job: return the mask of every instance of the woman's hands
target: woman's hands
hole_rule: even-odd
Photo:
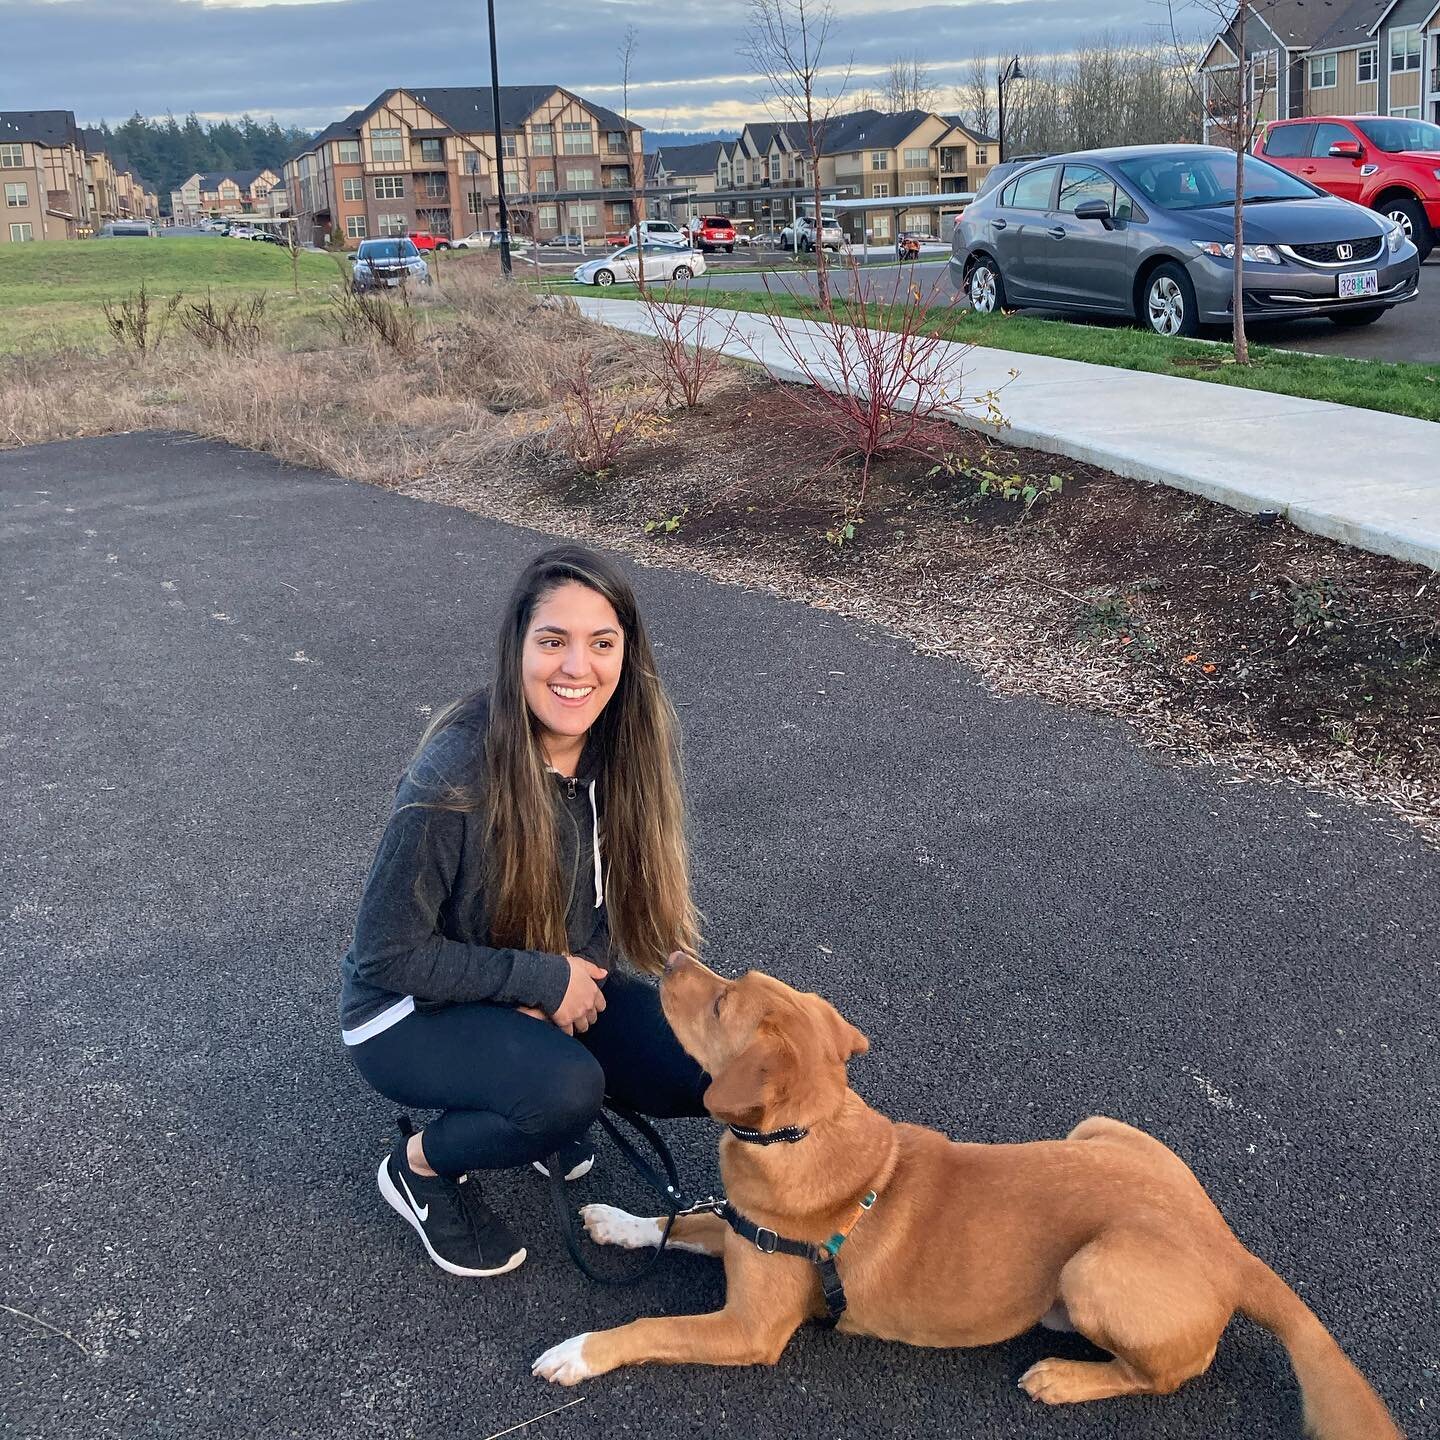
[[[601,967],[578,956],[568,954],[564,956],[570,967],[570,978],[562,1002],[552,1016],[545,1017],[542,1012],[523,1006],[525,1012],[549,1019],[566,1033],[572,1035],[582,1033],[590,1028],[607,1005],[599,983],[606,978],[607,972]]]

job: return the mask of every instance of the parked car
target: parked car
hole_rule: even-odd
[[[255,238],[256,232],[252,226],[245,224],[232,224],[225,233],[231,239],[251,240]]]
[[[977,199],[993,190],[1003,181],[1033,161],[1049,158],[1048,152],[1033,152],[1015,156],[994,165],[983,180],[976,194]]]
[[[689,222],[684,231],[693,247],[707,253],[723,248],[728,253],[733,253],[739,237],[731,220],[722,215],[697,216]]]
[[[629,229],[627,239],[630,244],[635,244],[641,236],[646,244],[668,245],[680,248],[688,248],[690,243],[689,238],[685,232],[673,222],[668,220],[645,220]]]
[[[897,258],[901,260],[911,260],[919,258],[921,251],[922,236],[914,232],[901,232],[896,238],[896,250]]]
[[[423,231],[407,232],[406,236],[421,252],[450,250],[451,246],[449,237]]]
[[[1075,152],[1030,164],[968,207],[952,239],[950,277],[979,313],[1027,306],[1130,316],[1161,334],[1194,336],[1201,326],[1230,323],[1236,157],[1220,147],[1158,145]],[[1398,223],[1333,196],[1253,155],[1245,156],[1245,314],[1256,320],[1324,316],[1341,325],[1366,325],[1418,293],[1420,257]]]
[[[136,220],[117,220],[106,222],[97,234],[97,238],[154,238],[158,233],[153,223],[145,218]]]
[[[557,235],[542,243],[550,245],[576,248],[582,246],[583,242],[581,235],[570,233]]]
[[[488,250],[497,243],[495,238],[496,232],[489,230],[477,230],[463,237],[458,238],[451,242],[453,247],[457,249],[473,249]]]
[[[362,241],[356,253],[350,258],[353,266],[352,287],[358,291],[379,288],[394,288],[410,282],[427,285],[431,282],[429,266],[416,245],[407,237],[369,239]]]
[[[794,226],[786,226],[780,233],[780,242],[783,248],[794,250],[814,251],[816,247],[816,233],[813,217],[802,215],[797,218]],[[836,216],[822,213],[819,244],[828,250],[838,253],[846,241]]]
[[[647,280],[683,281],[706,272],[706,265],[703,255],[697,251],[679,250],[672,245],[655,243],[642,246],[628,245],[608,255],[583,263],[572,272],[576,282],[607,287],[619,281],[629,282],[638,279],[641,263]]]
[[[1256,141],[1255,150],[1270,162],[1339,197],[1361,204],[1400,224],[1424,261],[1440,237],[1440,126],[1419,120],[1374,116],[1323,116],[1271,123]]]

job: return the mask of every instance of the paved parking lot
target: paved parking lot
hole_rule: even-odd
[[[492,1176],[486,1187],[531,1247],[527,1264],[497,1282],[459,1282],[434,1269],[373,1189],[393,1114],[351,1071],[336,1036],[336,966],[396,776],[432,709],[482,677],[501,597],[544,537],[190,437],[137,434],[0,453],[0,751],[0,892],[6,1224],[0,1271],[4,1433],[29,1440],[337,1440],[492,1436],[577,1397],[530,1378],[531,1357],[577,1330],[715,1307],[722,1289],[711,1262],[681,1254],[635,1290],[605,1290],[580,1280],[555,1237],[542,1180],[530,1171]],[[687,737],[697,885],[716,965],[732,973],[754,964],[829,995],[873,1040],[852,1079],[887,1112],[983,1142],[1056,1136],[1097,1110],[1146,1126],[1188,1157],[1244,1240],[1294,1281],[1418,1437],[1440,1405],[1433,1178],[1440,1093],[1433,1006],[1440,941],[1440,859],[1376,813],[1281,786],[1234,785],[1224,770],[1163,766],[1119,725],[1025,699],[996,699],[949,661],[920,656],[871,626],[676,571],[650,568],[637,581]],[[645,1369],[586,1384],[579,1404],[521,1432],[528,1438],[962,1436],[969,1440],[1252,1440],[1301,1434],[1296,1390],[1279,1345],[1237,1321],[1210,1373],[1174,1396],[1044,1411],[1014,1387],[1030,1362],[1085,1346],[1041,1331],[973,1353],[907,1349],[807,1329],[772,1370]],[[691,1182],[714,1184],[714,1126],[667,1126]],[[644,1203],[607,1151],[575,1198]]]

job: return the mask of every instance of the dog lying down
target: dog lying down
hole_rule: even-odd
[[[1088,1118],[1062,1140],[1006,1145],[967,1144],[879,1115],[847,1087],[846,1062],[868,1050],[868,1040],[824,1001],[755,971],[728,982],[691,957],[675,955],[661,980],[663,1010],[684,1047],[713,1077],[706,1108],[729,1126],[719,1148],[724,1187],[748,1239],[717,1213],[679,1218],[670,1243],[724,1259],[728,1297],[721,1312],[646,1320],[565,1340],[535,1360],[533,1373],[565,1386],[640,1363],[774,1364],[801,1323],[835,1314],[834,1277],[844,1286],[838,1330],[926,1346],[988,1346],[1039,1325],[1078,1331],[1114,1358],[1103,1361],[1044,1359],[1025,1372],[1019,1385],[1036,1399],[1055,1405],[1132,1394],[1165,1394],[1208,1369],[1225,1326],[1238,1309],[1275,1334],[1287,1348],[1303,1393],[1306,1430],[1318,1440],[1394,1440],[1401,1435],[1374,1392],[1313,1313],[1271,1269],[1243,1248],[1188,1167],[1157,1139],[1108,1117]],[[592,1240],[632,1248],[658,1245],[663,1223],[592,1204],[581,1212]]]

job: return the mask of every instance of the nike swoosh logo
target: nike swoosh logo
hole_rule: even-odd
[[[415,1200],[402,1173],[396,1172],[407,1200],[422,1223],[428,1219],[429,1205],[421,1207]]]

